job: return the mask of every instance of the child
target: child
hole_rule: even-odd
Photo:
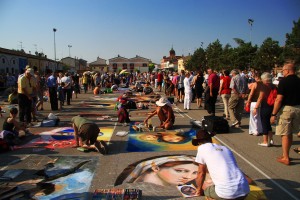
[[[130,122],[128,110],[127,112],[126,107],[127,99],[125,98],[120,98],[119,102],[120,104],[118,106],[118,122],[123,124],[123,126],[125,126]]]
[[[25,123],[21,123],[16,120],[18,113],[18,109],[15,107],[14,107],[10,109],[10,113],[9,117],[7,117],[3,123],[3,130],[0,134],[0,138],[4,140],[9,146],[12,151],[15,144],[16,145],[20,143],[19,136],[19,131],[23,130],[25,133],[25,135],[30,134],[28,130],[26,130],[26,126]]]
[[[60,102],[60,110],[64,109],[63,108],[65,98],[63,88],[65,85],[64,81],[63,83],[62,81],[61,83],[58,87],[57,91],[58,95],[58,99]]]
[[[14,89],[10,95],[9,93],[8,99],[8,103],[11,104],[18,104],[18,94],[16,89]]]

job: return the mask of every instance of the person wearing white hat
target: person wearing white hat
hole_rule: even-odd
[[[157,107],[156,110],[151,113],[144,121],[145,124],[148,124],[148,120],[154,116],[157,115],[160,121],[160,126],[157,127],[162,128],[163,128],[167,130],[172,128],[174,124],[175,120],[175,116],[171,104],[166,97],[161,97],[156,103]]]

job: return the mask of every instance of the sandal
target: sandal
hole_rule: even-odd
[[[293,149],[296,153],[300,154],[300,152],[299,148],[295,148]]]

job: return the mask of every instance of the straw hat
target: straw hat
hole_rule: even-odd
[[[156,100],[156,105],[161,107],[167,104],[170,106],[171,106],[171,104],[167,98],[165,97],[161,97],[157,102]]]

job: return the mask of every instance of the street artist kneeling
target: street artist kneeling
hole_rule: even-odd
[[[74,135],[76,142],[76,146],[73,147],[81,147],[85,149],[90,150],[92,149],[97,151],[102,154],[107,154],[108,150],[107,145],[104,141],[100,140],[100,142],[98,141],[97,140],[100,130],[97,124],[94,123],[80,116],[76,116],[71,119],[74,130]]]
[[[157,115],[160,121],[160,126],[157,127],[162,128],[163,128],[167,130],[170,129],[172,129],[175,121],[175,117],[174,112],[172,108],[171,104],[166,97],[161,97],[156,103],[157,107],[144,121],[145,124],[148,124],[148,120],[154,116]]]

